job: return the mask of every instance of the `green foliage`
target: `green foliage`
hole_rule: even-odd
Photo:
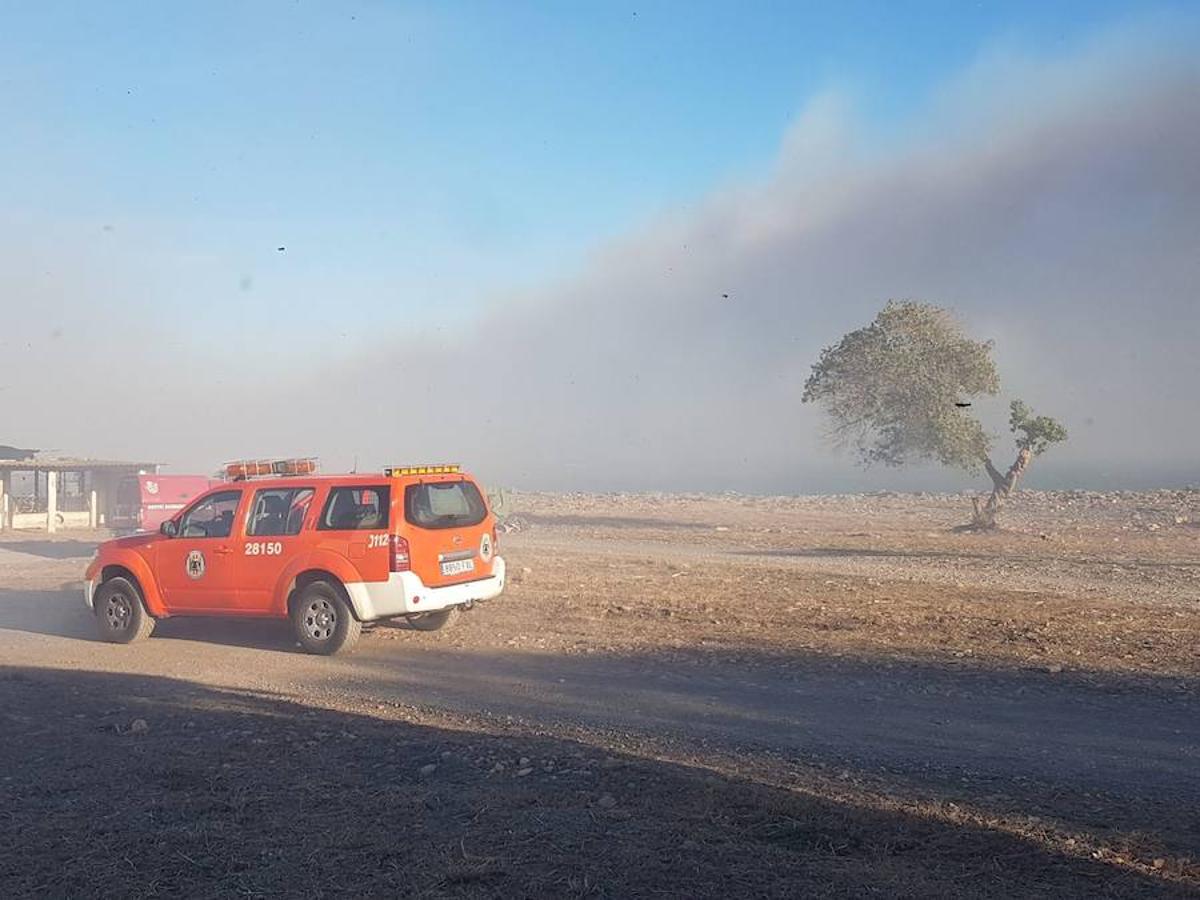
[[[997,373],[991,357],[992,343],[970,340],[947,310],[923,302],[889,302],[870,325],[845,335],[836,345],[824,349],[806,384],[802,401],[822,404],[833,423],[832,436],[838,444],[855,446],[864,464],[881,463],[893,467],[920,460],[931,460],[970,471],[979,469],[990,448],[991,439],[977,419],[956,402],[982,394],[993,395],[1000,389]]]
[[[1067,440],[1067,432],[1065,427],[1055,419],[1045,416],[1032,417],[1032,412],[1022,400],[1013,400],[1010,406],[1010,428],[1015,435],[1018,448],[1031,450],[1034,456],[1041,455],[1050,445]]]

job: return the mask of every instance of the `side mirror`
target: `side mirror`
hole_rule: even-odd
[[[176,521],[172,519],[168,519],[160,524],[160,533],[165,536],[170,537],[175,537],[178,532],[178,525]]]

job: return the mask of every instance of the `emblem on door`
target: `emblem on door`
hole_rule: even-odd
[[[205,559],[203,553],[199,550],[191,550],[186,559],[186,570],[188,577],[194,580],[198,580],[204,576],[206,567]]]

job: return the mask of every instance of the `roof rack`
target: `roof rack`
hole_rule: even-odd
[[[225,479],[232,481],[240,481],[258,477],[298,476],[315,474],[317,470],[317,457],[306,457],[304,458],[279,458],[235,461],[225,464],[222,469]]]

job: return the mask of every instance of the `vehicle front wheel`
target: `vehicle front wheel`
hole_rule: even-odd
[[[296,638],[305,650],[312,653],[327,655],[349,652],[357,642],[363,626],[353,615],[349,605],[336,587],[324,581],[316,581],[303,588],[293,604],[291,616]]]
[[[409,617],[407,621],[411,628],[422,631],[430,632],[439,630],[453,622],[459,612],[454,606],[450,608]]]
[[[146,610],[137,587],[128,579],[121,577],[113,577],[102,583],[97,589],[93,599],[93,607],[101,640],[117,643],[130,643],[148,637],[154,628],[155,620]]]

